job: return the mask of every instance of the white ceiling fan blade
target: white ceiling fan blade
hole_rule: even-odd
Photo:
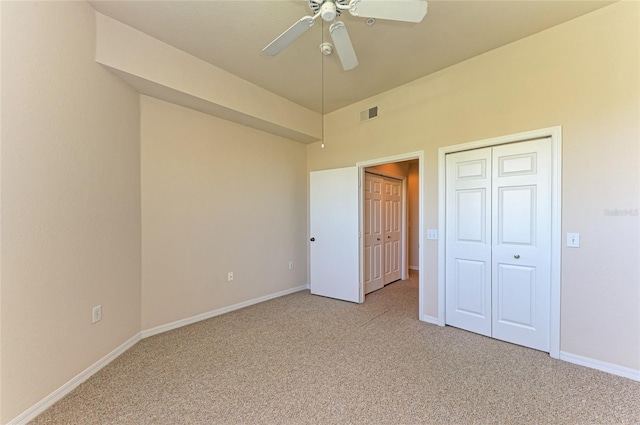
[[[314,17],[309,16],[305,16],[298,21],[285,31],[262,50],[264,53],[270,56],[275,56],[283,50],[290,44],[312,27],[315,21]]]
[[[330,33],[337,53],[344,69],[346,71],[353,69],[358,65],[358,60],[349,36],[346,27],[343,22],[335,21],[329,28]]]
[[[353,16],[409,22],[418,23],[423,19],[427,12],[427,2],[418,0],[353,0],[350,4],[349,11]]]

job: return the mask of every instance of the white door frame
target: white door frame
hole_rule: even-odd
[[[551,266],[550,323],[549,337],[550,341],[550,357],[560,359],[560,356],[561,256],[562,239],[561,230],[561,193],[562,149],[562,126],[557,126],[457,145],[438,148],[438,197],[439,231],[440,237],[438,241],[438,325],[445,326],[445,238],[446,233],[445,220],[445,158],[446,154],[467,150],[550,137],[552,149],[551,206]]]
[[[360,237],[359,242],[359,262],[360,276],[359,281],[361,302],[364,301],[364,286],[363,282],[364,274],[364,255],[362,235],[364,234],[364,193],[362,183],[364,181],[366,168],[385,164],[413,160],[418,159],[419,179],[419,228],[418,232],[419,250],[419,320],[423,320],[423,295],[425,292],[425,279],[423,253],[424,207],[424,190],[425,186],[424,179],[424,150],[387,157],[358,162],[356,163],[359,173],[359,233]],[[403,182],[403,213],[402,236],[403,240],[402,249],[403,262],[402,269],[403,280],[408,274],[408,250],[407,219],[408,208],[406,208],[407,194],[406,179],[402,178]],[[388,177],[399,178],[398,176],[389,175]]]

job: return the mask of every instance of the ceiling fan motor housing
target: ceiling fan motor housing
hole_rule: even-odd
[[[323,3],[321,7],[321,17],[324,21],[329,22],[333,21],[336,18],[337,10],[335,5],[336,4],[330,1],[326,1],[328,2]]]
[[[320,13],[320,16],[324,21],[329,22],[333,21],[336,17],[341,15],[342,11],[335,6],[338,4],[345,6],[349,3],[349,0],[309,0],[309,6],[312,11],[314,15]]]

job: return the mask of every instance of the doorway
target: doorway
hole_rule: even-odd
[[[422,237],[423,187],[423,152],[417,152],[362,162],[357,164],[360,174],[360,215],[359,219],[361,240],[360,245],[360,271],[362,295],[381,288],[386,284],[400,279],[404,280],[409,278],[409,270],[421,271],[422,267]],[[384,216],[387,225],[376,233],[371,230],[371,216],[367,217],[368,191],[367,180],[378,183],[381,191],[391,195],[384,212],[397,208],[397,223],[387,221],[388,215]],[[424,280],[423,273],[418,273],[419,319],[423,320],[422,307],[423,309]],[[379,268],[375,269],[374,255],[384,256]],[[386,240],[390,242],[397,240],[395,246],[383,246]],[[386,196],[380,194],[381,203]],[[383,242],[382,246],[376,246],[376,242]],[[395,230],[395,234],[386,233]]]
[[[417,230],[411,242],[416,247],[417,257],[412,265],[414,269],[424,270],[423,218],[424,214],[424,151],[411,153],[362,162],[351,167],[313,171],[309,174],[309,256],[310,260],[309,287],[312,294],[358,303],[364,302],[364,252],[362,240],[364,221],[364,203],[362,187],[366,168],[406,161],[417,160],[417,172],[415,178],[418,188],[416,217],[412,223],[413,228]],[[419,320],[434,322],[424,315],[424,304],[425,282],[424,273],[418,273],[418,302]],[[410,239],[405,236],[403,263],[403,279],[408,276],[407,253],[406,243]]]

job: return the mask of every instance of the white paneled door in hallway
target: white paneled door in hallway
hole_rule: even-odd
[[[402,251],[401,247],[402,205],[402,183],[400,180],[384,178],[384,242],[385,247],[384,252],[385,257],[384,264],[384,285],[401,279],[401,265]]]
[[[367,173],[365,174],[364,195],[364,276],[363,282],[365,294],[380,289],[384,286],[384,253],[383,208],[383,190],[384,178]]]
[[[446,324],[543,351],[549,351],[551,268],[551,144],[548,138],[450,154],[446,157]]]
[[[402,242],[403,186],[402,181],[365,172],[364,193],[364,227],[364,294],[380,289],[385,285],[401,278],[402,256]]]

